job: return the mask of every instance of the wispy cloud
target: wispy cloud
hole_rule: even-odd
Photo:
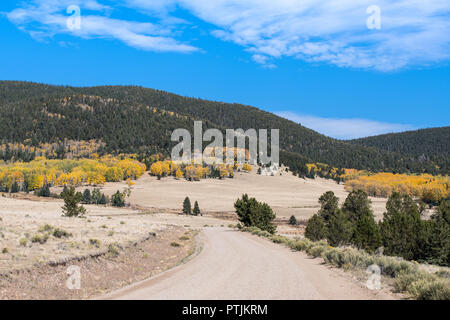
[[[190,52],[198,49],[194,46],[178,41],[173,35],[183,29],[179,26],[186,23],[187,16],[177,17],[178,7],[188,11],[195,17],[213,26],[212,35],[226,41],[231,41],[243,47],[246,52],[250,52],[254,61],[270,68],[275,67],[276,60],[285,57],[291,57],[314,63],[322,63],[345,67],[390,71],[411,67],[424,66],[450,61],[450,0],[357,0],[159,0],[124,0],[121,5],[159,19],[159,24],[144,23],[111,19],[105,13],[114,9],[99,2],[107,0],[30,0],[28,4],[9,13],[7,18],[34,36],[45,36],[61,33],[68,33],[62,12],[70,4],[77,4],[84,9],[96,11],[95,15],[83,16],[83,30],[73,34],[82,37],[100,37],[117,39],[133,47],[150,50]],[[381,29],[369,29],[365,23],[371,14],[367,9],[374,4],[380,8]]]
[[[359,119],[355,118],[349,119],[325,118],[308,115],[302,115],[290,112],[277,112],[276,114],[282,117],[293,121],[325,135],[340,139],[352,139],[382,134],[386,133],[399,132],[417,129],[413,126],[406,124],[400,124],[374,121],[365,119]]]
[[[169,10],[176,5],[188,10],[197,17],[217,27],[213,34],[222,39],[236,43],[253,53],[253,60],[259,63],[273,65],[273,59],[289,56],[307,61],[327,63],[343,67],[374,69],[381,71],[389,71],[407,67],[437,63],[450,60],[450,2],[446,0],[376,0],[276,0],[165,0],[166,7],[159,1],[156,7],[151,1],[129,0],[131,4],[153,10]],[[381,29],[368,29],[366,22],[370,15],[366,9],[375,4],[381,9]]]
[[[59,1],[51,0],[35,0],[30,3],[22,7],[7,13],[7,17],[11,22],[15,24],[35,38],[43,40],[58,34],[69,34],[86,39],[93,38],[98,38],[115,39],[121,41],[129,46],[144,50],[155,51],[186,52],[198,51],[196,47],[178,41],[171,36],[172,32],[168,26],[145,22],[137,22],[110,18],[107,13],[113,9],[94,0],[63,0]],[[90,14],[82,14],[80,28],[68,29],[67,22],[68,16],[65,10],[71,5],[76,5],[84,10],[88,10]]]

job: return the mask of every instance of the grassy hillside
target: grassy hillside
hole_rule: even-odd
[[[99,152],[119,153],[117,152],[150,153],[160,152],[167,155],[171,150],[170,134],[174,128],[192,128],[194,120],[204,120],[204,128],[255,128],[280,129],[281,161],[297,172],[304,172],[306,162],[321,162],[337,167],[364,169],[375,171],[424,172],[435,173],[448,171],[448,164],[438,169],[433,159],[418,159],[402,151],[394,152],[376,147],[341,141],[327,137],[293,122],[253,107],[237,104],[232,104],[185,97],[162,91],[132,86],[110,86],[78,88],[74,87],[54,86],[33,83],[2,81],[0,85],[0,133],[3,143],[23,143],[27,145],[37,146],[41,143],[50,143],[68,139],[77,141],[100,140],[105,144]],[[12,154],[8,154],[0,154],[0,158],[7,159]]]

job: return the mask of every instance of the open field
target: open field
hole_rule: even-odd
[[[289,217],[294,214],[298,220],[307,219],[319,210],[318,198],[326,191],[333,191],[340,199],[342,204],[348,194],[343,185],[330,180],[320,178],[314,179],[301,179],[284,171],[282,175],[268,176],[257,175],[254,169],[251,173],[236,173],[234,179],[205,179],[194,182],[190,182],[183,179],[177,180],[172,177],[160,179],[145,174],[135,182],[131,196],[127,201],[134,205],[147,208],[181,210],[183,200],[187,195],[193,201],[198,200],[200,209],[211,213],[234,212],[233,204],[244,192],[260,201],[267,202],[272,208],[278,217]],[[381,219],[385,208],[386,198],[371,198],[376,219]],[[128,185],[122,183],[106,183],[101,190],[107,195],[111,195],[118,190],[122,190]],[[53,188],[55,192],[60,192],[62,188]],[[83,191],[83,187],[77,189]]]
[[[1,216],[0,227],[0,250],[6,249],[6,253],[0,253],[0,273],[30,268],[38,264],[44,264],[50,262],[61,262],[72,258],[93,255],[107,251],[110,244],[126,246],[145,239],[150,235],[166,230],[169,226],[198,227],[205,225],[221,225],[226,222],[211,218],[164,214],[147,214],[127,208],[121,209],[112,207],[89,205],[85,206],[88,212],[84,218],[68,218],[61,215],[62,200],[46,199],[47,201],[33,201],[0,197]],[[55,237],[52,233],[56,228],[68,232],[70,236]],[[45,198],[34,198],[38,200],[42,200]]]
[[[235,231],[226,226],[231,222],[212,217],[215,213],[234,212],[233,203],[244,192],[270,204],[279,217],[285,218],[294,213],[298,219],[307,219],[319,209],[317,201],[322,193],[332,189],[343,203],[347,193],[342,186],[325,179],[306,180],[284,173],[280,176],[261,176],[254,173],[237,173],[235,179],[216,180],[207,179],[196,182],[167,178],[159,180],[146,174],[136,181],[129,201],[132,205],[124,208],[96,205],[85,205],[88,214],[81,218],[62,217],[62,200],[21,193],[1,194],[0,249],[7,252],[0,253],[0,299],[37,299],[71,299],[96,297],[121,298],[156,299],[164,298],[219,299],[232,298],[263,299],[391,299],[397,296],[389,294],[389,285],[385,285],[382,291],[373,292],[366,288],[364,274],[361,280],[340,270],[330,269],[305,255]],[[84,284],[81,291],[72,292],[65,287],[67,265],[79,265],[84,275]],[[206,216],[188,216],[179,214],[184,196],[189,196],[192,201],[198,200]],[[278,233],[293,237],[301,234],[301,229],[282,224],[278,226]],[[127,183],[107,183],[101,190],[108,195],[125,188]],[[382,217],[386,199],[372,199],[377,219]],[[194,247],[203,247],[199,255],[186,264],[172,270],[195,252]],[[261,275],[274,275],[260,283]],[[62,236],[55,235],[55,230],[68,232]],[[198,241],[193,240],[198,229],[200,233]],[[125,290],[113,291],[130,284]],[[61,192],[59,188],[52,188],[52,192]]]

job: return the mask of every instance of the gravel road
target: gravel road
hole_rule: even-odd
[[[124,288],[99,298],[102,299],[245,299],[392,299],[392,297],[383,291],[371,291],[362,284],[340,270],[332,269],[322,264],[319,259],[312,259],[299,252],[293,252],[289,249],[252,235],[225,228],[204,228],[199,237],[199,241],[203,244],[203,248],[199,254],[190,261],[158,276]]]

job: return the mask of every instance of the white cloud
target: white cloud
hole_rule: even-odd
[[[182,32],[182,25],[189,22],[187,16],[177,17],[178,8],[188,11],[197,19],[203,20],[213,26],[212,34],[220,39],[233,42],[243,47],[246,52],[250,52],[254,61],[266,67],[274,67],[275,60],[287,56],[310,62],[331,64],[335,66],[389,71],[418,66],[425,66],[450,61],[450,1],[444,0],[311,0],[125,0],[121,5],[159,19],[158,25],[116,20],[97,15],[84,17],[87,29],[78,36],[115,38],[131,46],[148,50],[179,51],[196,51],[195,47],[175,40],[174,33]],[[9,19],[31,33],[38,34],[54,34],[68,31],[61,28],[58,13],[71,3],[93,11],[108,12],[114,9],[94,0],[32,0],[30,5],[14,10],[7,15]],[[377,5],[381,11],[381,29],[368,29],[366,22],[370,15],[366,9],[372,5]]]
[[[267,68],[275,68],[277,67],[273,64],[269,62],[269,58],[267,56],[259,54],[255,54],[252,56],[252,60],[259,64],[260,64]]]
[[[130,21],[118,19],[114,19],[101,14],[113,10],[109,7],[101,4],[94,0],[64,0],[60,1],[52,0],[34,0],[32,3],[7,13],[7,18],[21,29],[30,33],[30,35],[38,39],[45,39],[53,36],[57,34],[69,34],[83,38],[98,38],[115,39],[121,41],[129,46],[144,50],[155,51],[187,52],[198,51],[196,47],[176,41],[171,35],[172,31],[169,27],[151,23]],[[68,16],[65,11],[69,5],[77,5],[82,8],[81,17],[81,28],[77,29],[69,29],[67,25]],[[83,10],[93,11],[97,14],[83,14]]]
[[[261,57],[280,58],[284,56],[291,56],[308,61],[328,63],[343,67],[363,68],[389,71],[401,68],[442,62],[450,59],[450,0],[376,0],[277,0],[166,0],[164,6],[160,0],[157,7],[149,1],[130,0],[127,2],[140,8],[145,7],[151,10],[163,10],[168,11],[176,5],[188,10],[197,17],[218,27],[212,34],[222,39],[241,45],[254,54],[253,59],[260,63]],[[368,17],[367,8],[375,4],[381,8],[381,30],[368,30],[366,23]]]
[[[408,124],[400,124],[374,121],[365,119],[359,119],[355,118],[349,119],[325,118],[308,115],[302,115],[290,112],[277,112],[276,114],[281,117],[288,119],[328,136],[340,139],[351,139],[376,135],[387,133],[397,132],[418,129]]]

